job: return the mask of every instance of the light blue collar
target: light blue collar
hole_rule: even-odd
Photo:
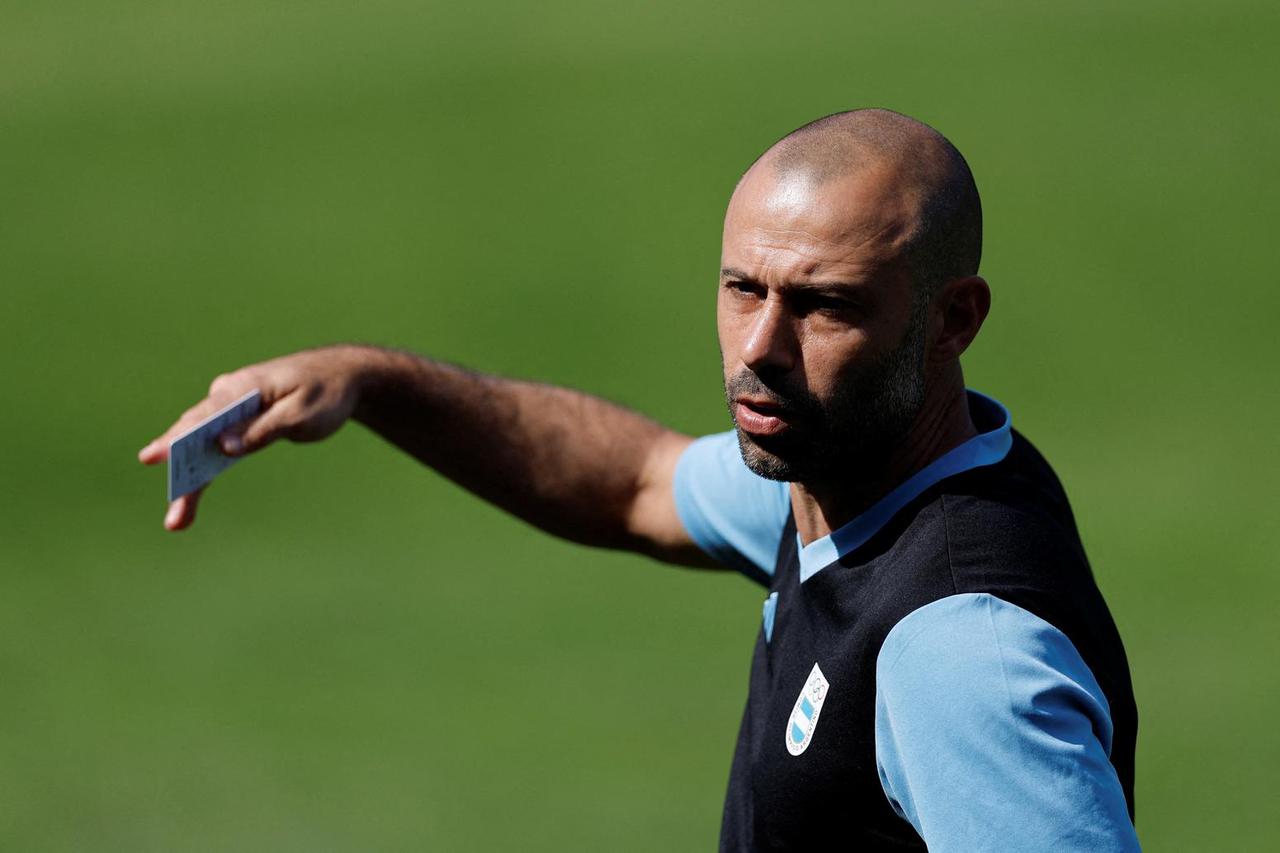
[[[971,410],[986,416],[974,418],[982,424],[998,419],[999,425],[990,431],[983,432],[952,449],[913,475],[860,515],[828,535],[802,546],[797,533],[797,546],[799,550],[800,578],[802,583],[866,542],[900,510],[926,490],[941,480],[968,470],[997,463],[1006,456],[1012,444],[1011,421],[1008,410],[996,400],[969,389],[968,397]]]

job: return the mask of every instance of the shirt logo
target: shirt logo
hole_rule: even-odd
[[[816,662],[789,716],[785,738],[787,750],[792,756],[798,756],[806,750],[810,743],[829,689],[829,684]]]

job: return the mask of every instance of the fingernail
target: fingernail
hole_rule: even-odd
[[[164,522],[166,527],[170,527],[177,524],[180,514],[179,505],[175,502],[169,509],[166,514]]]
[[[145,455],[150,451],[156,446],[157,442],[153,441],[142,447],[138,452],[139,456]]]
[[[243,443],[240,437],[235,435],[223,436],[222,445],[224,453],[228,455],[235,455],[240,453],[243,448]]]

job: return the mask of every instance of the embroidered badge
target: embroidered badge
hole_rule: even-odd
[[[787,750],[792,756],[798,756],[806,750],[812,739],[822,707],[828,694],[829,684],[816,662],[789,716],[785,737]]]

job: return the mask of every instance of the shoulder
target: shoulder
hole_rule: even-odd
[[[1092,583],[1092,577],[1067,496],[1049,463],[1022,435],[1016,433],[1009,454],[999,464],[961,474],[939,485],[937,505],[945,534],[948,557],[957,592],[1001,591],[1001,584],[1007,581],[1016,586],[1059,588],[1064,584]]]
[[[743,461],[735,432],[728,432],[701,437],[685,448],[677,464],[673,488],[677,512],[689,535],[702,550],[718,561],[763,581],[773,572],[777,550],[790,512],[790,494],[787,484],[764,479],[750,470]]]
[[[1085,704],[1095,701],[1102,714],[1096,736],[1109,749],[1111,734],[1106,701],[1093,675],[1065,633],[1029,611],[989,593],[958,593],[927,604],[906,615],[887,633],[877,660],[877,690],[887,698],[913,696],[922,692],[981,697],[980,705],[1002,717],[1030,712],[1040,684],[1057,684],[1065,674],[1076,687],[1075,698]]]

